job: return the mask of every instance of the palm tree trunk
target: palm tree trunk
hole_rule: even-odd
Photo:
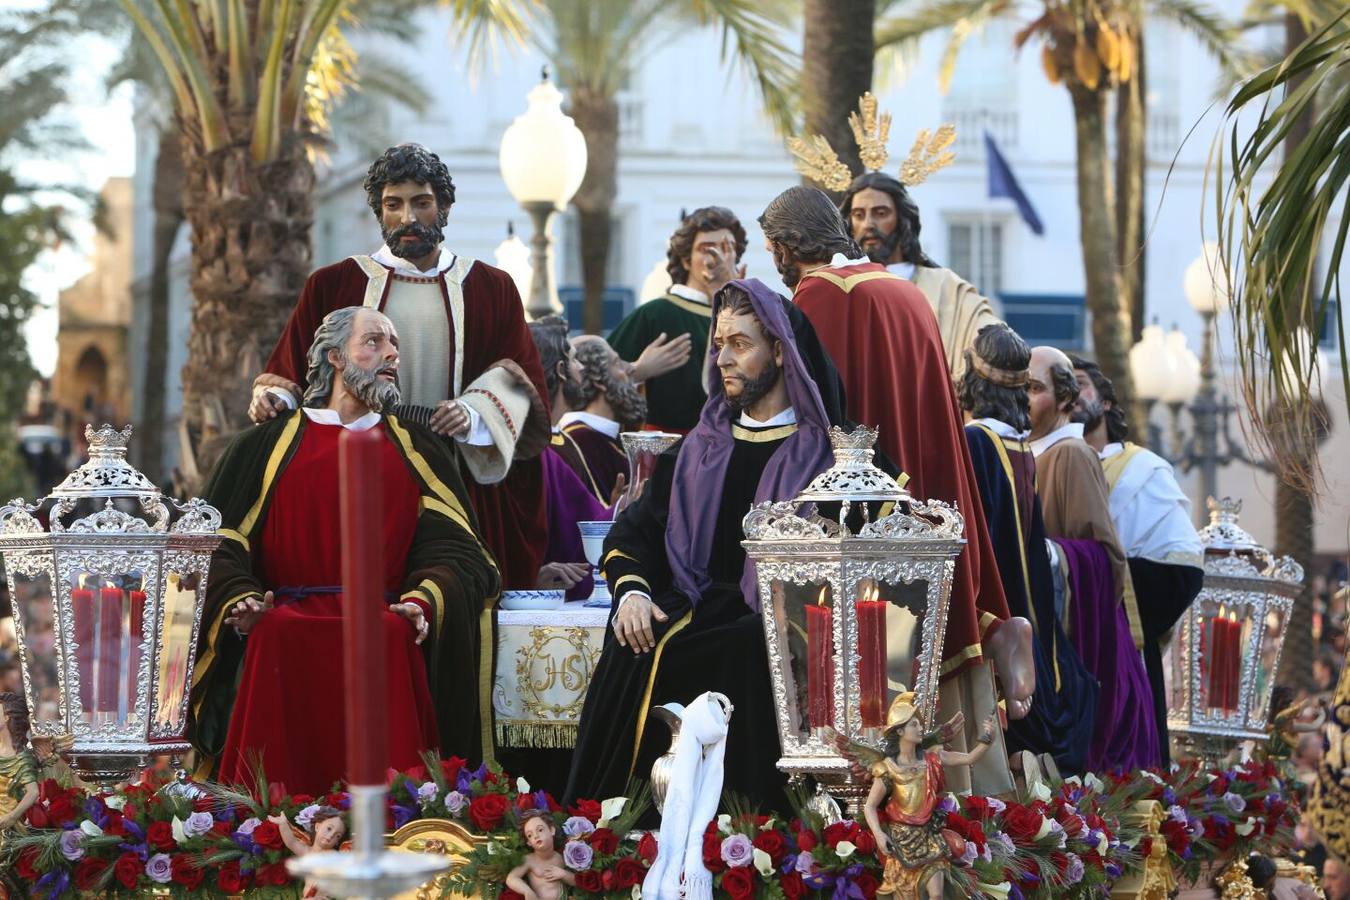
[[[1117,263],[1116,217],[1105,128],[1105,89],[1092,90],[1071,79],[1067,83],[1075,111],[1077,166],[1077,191],[1080,214],[1080,235],[1085,277],[1085,304],[1092,317],[1092,341],[1096,360],[1121,396],[1134,397],[1128,361],[1131,331],[1130,312],[1123,300],[1120,272]],[[1143,434],[1131,404],[1127,411],[1130,428],[1136,434]]]
[[[610,251],[612,210],[617,194],[618,126],[618,104],[613,94],[584,85],[573,85],[571,92],[571,116],[586,139],[587,149],[587,169],[580,188],[571,202],[578,210],[580,252],[584,291],[582,328],[588,333],[599,334],[603,329],[603,304],[608,256]]]
[[[1143,64],[1144,43],[1142,32],[1134,37],[1136,44],[1136,63],[1131,79],[1117,87],[1116,131],[1117,139],[1116,181],[1118,254],[1122,277],[1122,295],[1131,313],[1131,345],[1141,339],[1145,316],[1145,251],[1143,240],[1147,162],[1146,149],[1146,88]]]
[[[137,443],[139,467],[156,484],[164,483],[162,467],[166,408],[166,389],[169,348],[168,329],[170,310],[170,256],[179,230],[184,220],[183,200],[184,164],[180,140],[181,124],[176,120],[160,131],[152,188],[154,216],[151,272],[149,281],[148,314],[142,395],[142,412]]]
[[[185,186],[184,203],[192,234],[192,309],[187,360],[182,373],[184,399],[179,489],[196,492],[227,441],[248,424],[247,405],[253,378],[261,371],[311,268],[314,171],[298,131],[285,132],[276,160],[263,166],[253,163],[246,141],[206,155],[190,134],[185,134],[184,151]],[[248,134],[242,126],[235,133]]]
[[[870,90],[873,77],[875,0],[805,0],[803,13],[802,96],[805,115],[805,133],[823,135],[842,160],[855,173],[861,170],[858,149],[847,120],[862,94]]]
[[[1280,668],[1280,680],[1295,689],[1312,685],[1311,664],[1316,652],[1312,634],[1312,598],[1306,586],[1311,579],[1314,542],[1311,486],[1306,479],[1291,477],[1282,466],[1276,473],[1276,524],[1275,553],[1290,555],[1305,568],[1305,588],[1293,606]],[[1311,107],[1307,114],[1293,121],[1284,142],[1286,160],[1311,131],[1312,113]],[[1288,12],[1285,17],[1286,31],[1286,55],[1295,50],[1308,36],[1298,16]],[[1307,328],[1310,334],[1317,334],[1310,314],[1305,321],[1297,308],[1285,308],[1282,312],[1287,333],[1301,326]],[[1291,93],[1296,90],[1302,78],[1290,79],[1287,91]],[[1307,446],[1299,448],[1310,455],[1316,453],[1316,447]],[[1309,472],[1312,466],[1304,465],[1295,467]]]

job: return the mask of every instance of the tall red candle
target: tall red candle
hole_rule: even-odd
[[[119,678],[122,659],[122,619],[124,595],[120,588],[110,586],[100,589],[97,643],[97,673],[95,709],[100,712],[117,712],[119,704]]]
[[[127,693],[128,698],[136,696],[135,684],[138,676],[143,642],[144,609],[146,601],[146,596],[143,590],[128,590],[129,620],[128,688]]]
[[[885,718],[886,678],[885,622],[886,602],[877,600],[878,590],[874,583],[855,604],[858,627],[859,670],[858,675],[862,727],[883,727]]]
[[[1237,710],[1240,691],[1243,623],[1238,620],[1235,612],[1230,612],[1229,624],[1231,641],[1231,651],[1228,658],[1228,671],[1225,680],[1227,687],[1225,710]]]
[[[383,549],[378,530],[372,533],[372,523],[379,522],[380,470],[379,455],[384,437],[382,428],[373,428],[361,432],[344,430],[339,441],[341,480],[341,529],[343,562],[347,772],[350,785],[383,786],[388,762],[385,710],[387,700],[383,584]]]
[[[1204,629],[1208,641],[1202,641],[1202,661],[1204,666],[1207,706],[1213,708],[1221,708],[1224,700],[1223,677],[1224,666],[1222,649],[1225,642],[1226,628],[1223,608],[1221,607],[1218,614],[1208,621],[1208,627]]]
[[[77,669],[80,681],[80,700],[82,709],[88,711],[92,710],[93,687],[96,674],[94,670],[95,613],[93,591],[82,586],[72,590],[71,594],[75,636]]]
[[[808,714],[809,726],[813,729],[833,724],[833,645],[832,608],[824,603],[829,590],[826,586],[821,591],[817,604],[805,606],[808,644]]]

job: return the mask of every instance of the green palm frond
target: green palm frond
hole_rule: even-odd
[[[478,68],[493,56],[496,46],[501,43],[517,47],[524,45],[539,25],[539,19],[544,10],[540,0],[443,0],[444,5],[451,9],[459,38],[467,49],[471,67]]]
[[[725,59],[731,43],[730,53],[757,85],[766,112],[777,130],[783,134],[792,133],[796,116],[795,86],[799,67],[797,58],[784,39],[789,20],[784,4],[766,0],[687,0],[693,13],[702,23],[720,25],[723,38],[723,55]]]
[[[978,34],[990,21],[1008,10],[1010,0],[938,0],[913,10],[897,13],[894,17],[877,23],[875,33],[875,45],[879,50],[891,49],[910,54],[916,52],[919,41],[929,33],[945,29],[951,29],[939,64],[939,88],[945,93],[949,87],[961,49],[970,37]]]
[[[1266,68],[1241,86],[1226,110],[1231,127],[1226,140],[1216,142],[1211,162],[1222,266],[1232,285],[1232,310],[1242,385],[1257,436],[1264,438],[1270,452],[1285,463],[1296,464],[1309,436],[1317,426],[1311,397],[1315,360],[1313,341],[1299,334],[1298,324],[1321,325],[1331,313],[1330,299],[1339,296],[1339,279],[1350,223],[1344,194],[1350,182],[1350,34],[1349,7],[1321,27],[1277,65]],[[1284,158],[1286,137],[1305,121],[1311,124],[1306,135]],[[1345,342],[1340,342],[1342,376],[1350,398]],[[1336,328],[1344,333],[1339,303],[1334,310]]]
[[[1161,18],[1171,21],[1187,32],[1227,70],[1241,72],[1248,64],[1249,58],[1237,43],[1238,31],[1237,26],[1208,4],[1197,0],[1149,0],[1148,8],[1151,13]]]

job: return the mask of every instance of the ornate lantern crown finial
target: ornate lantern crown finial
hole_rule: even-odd
[[[1227,554],[1231,552],[1262,556],[1269,556],[1268,552],[1247,532],[1238,523],[1243,501],[1229,497],[1218,499],[1209,497],[1207,503],[1211,522],[1198,533],[1207,553]]]
[[[788,138],[787,147],[796,159],[796,168],[799,173],[828,190],[839,192],[846,190],[855,175],[823,136],[817,135]],[[889,113],[879,113],[879,103],[871,92],[867,92],[860,98],[857,111],[850,113],[848,121],[859,150],[859,157],[864,169],[856,175],[883,169],[889,157],[886,145],[892,120]],[[953,162],[956,156],[950,148],[957,138],[953,124],[943,124],[934,132],[924,129],[919,132],[908,156],[901,164],[898,176],[902,184],[911,187],[921,184],[930,176]]]
[[[85,427],[85,436],[88,443],[88,460],[64,479],[49,495],[54,498],[131,497],[156,499],[162,496],[154,484],[125,459],[132,429],[129,425],[119,431],[107,423],[96,429],[91,424]]]
[[[876,429],[860,426],[851,432],[846,432],[837,426],[832,426],[829,433],[835,457],[835,464],[815,477],[793,502],[799,504],[809,502],[836,502],[849,503],[873,501],[886,502],[909,502],[912,498],[899,482],[873,464],[874,446],[878,433]]]

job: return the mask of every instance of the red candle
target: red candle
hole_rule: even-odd
[[[1227,630],[1222,606],[1217,616],[1209,620],[1207,631],[1208,635],[1207,647],[1202,646],[1202,656],[1207,675],[1206,680],[1206,706],[1214,708],[1222,708],[1224,700],[1223,674],[1225,665],[1224,658],[1224,647]]]
[[[1225,680],[1227,688],[1225,709],[1229,711],[1238,709],[1238,701],[1240,689],[1242,649],[1242,638],[1243,624],[1237,620],[1235,612],[1230,611],[1229,625],[1231,640],[1231,651],[1228,657],[1228,672]]]
[[[74,623],[76,650],[76,660],[80,684],[80,699],[82,710],[91,710],[95,674],[93,665],[95,621],[93,591],[80,587],[72,590],[71,594]]]
[[[809,726],[813,729],[833,724],[833,647],[832,608],[824,604],[829,590],[827,586],[822,588],[817,603],[805,607],[808,644],[808,712]]]
[[[119,694],[118,689],[121,660],[122,638],[121,630],[124,595],[120,588],[109,586],[100,590],[97,643],[97,673],[95,709],[99,712],[117,712]]]
[[[144,610],[146,599],[145,592],[141,590],[132,590],[128,592],[129,616],[129,633],[128,686],[125,696],[129,698],[137,696],[135,686],[139,671],[143,639]]]
[[[873,584],[864,591],[864,598],[855,603],[858,627],[860,713],[863,727],[880,727],[884,726],[886,689],[885,616],[887,603],[876,599],[879,593],[877,586]]]
[[[374,428],[359,432],[344,430],[340,438],[341,502],[341,526],[343,562],[347,772],[350,785],[383,786],[388,761],[385,714],[387,676],[385,650],[382,544],[371,523],[379,524],[380,452],[384,438],[382,429]]]

